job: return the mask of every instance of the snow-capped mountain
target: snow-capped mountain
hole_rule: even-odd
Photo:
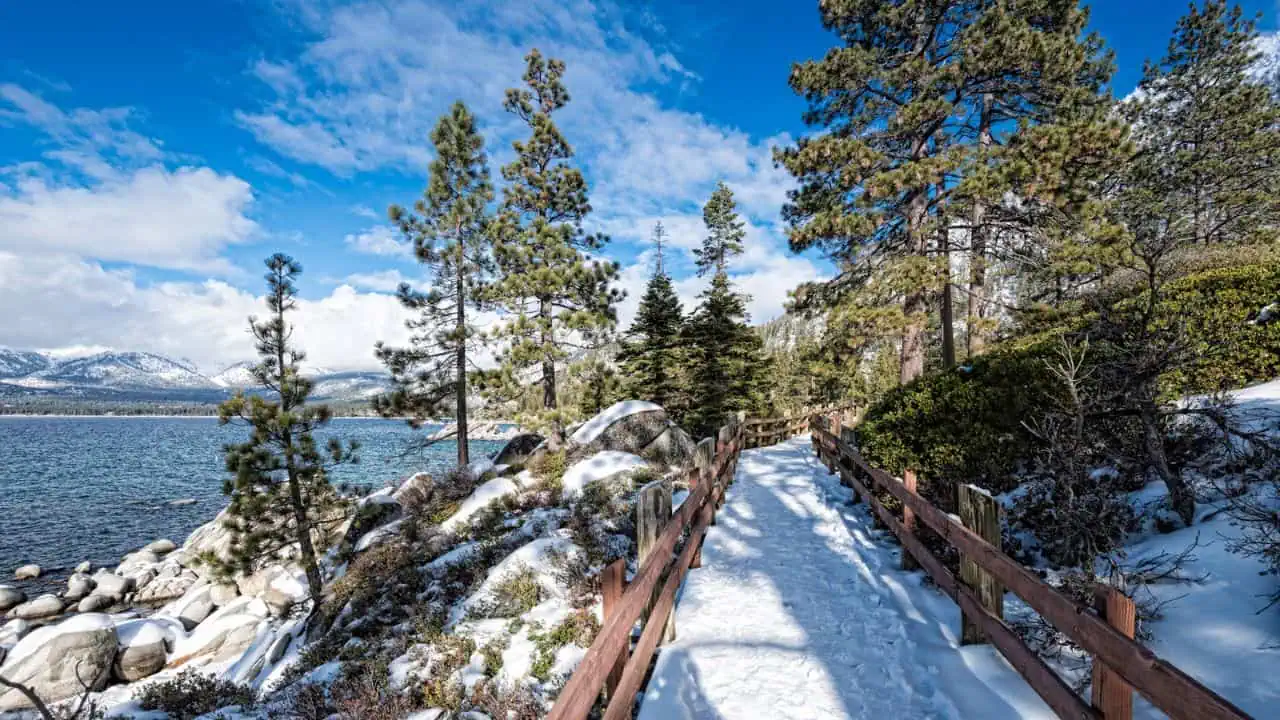
[[[55,364],[54,360],[45,354],[33,351],[19,350],[0,348],[0,379],[23,377],[49,368]]]
[[[102,352],[90,356],[60,359],[39,352],[0,348],[0,396],[44,396],[84,399],[109,399],[115,401],[172,401],[216,403],[242,388],[253,392],[257,384],[251,373],[254,361],[236,363],[211,376],[201,373],[191,362],[146,352]],[[317,368],[304,372],[316,383],[311,397],[318,400],[337,401],[364,401],[389,389],[389,379],[384,372],[334,372]]]

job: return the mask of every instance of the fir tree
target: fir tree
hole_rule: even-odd
[[[487,208],[493,197],[482,139],[474,117],[463,103],[456,102],[448,115],[441,117],[430,136],[437,155],[430,165],[428,186],[415,205],[416,215],[395,204],[388,210],[391,219],[414,248],[417,259],[431,271],[431,289],[424,293],[403,282],[397,291],[401,304],[418,315],[405,323],[412,332],[408,348],[392,348],[379,343],[375,352],[391,373],[393,389],[388,395],[375,399],[374,408],[385,417],[407,417],[410,425],[416,428],[429,419],[450,411],[457,420],[457,461],[461,467],[469,463],[468,436],[467,377],[471,370],[468,354],[478,335],[468,316],[468,310],[481,310],[483,294],[492,263],[487,233],[490,220]]]
[[[731,190],[722,180],[717,186],[703,210],[704,223],[709,233],[700,247],[694,250],[699,276],[711,273],[725,273],[729,260],[743,252],[742,242],[745,237],[744,222],[739,219],[736,210],[736,205]]]
[[[731,249],[735,243],[739,253],[742,223],[735,210],[731,192],[721,183],[704,209],[704,220],[708,233],[697,256],[700,264],[715,271],[709,288],[700,295],[701,303],[686,325],[682,334],[685,351],[685,371],[683,375],[688,402],[688,409],[681,418],[681,423],[698,437],[709,435],[724,423],[728,414],[739,411],[759,412],[764,409],[767,360],[764,355],[762,338],[747,323],[746,298],[733,290],[727,271],[727,259],[736,253]]]
[[[605,247],[608,238],[583,232],[583,221],[590,211],[586,183],[580,171],[569,163],[574,153],[551,117],[570,100],[563,82],[564,62],[546,59],[536,50],[529,52],[524,78],[527,88],[508,90],[504,107],[530,128],[531,137],[514,143],[516,158],[501,170],[507,184],[492,234],[499,273],[489,295],[512,316],[495,334],[505,344],[500,353],[501,371],[488,377],[491,392],[516,400],[523,392],[522,371],[536,369],[542,397],[539,410],[523,421],[546,428],[552,447],[562,444],[568,416],[560,410],[557,389],[557,369],[574,351],[595,346],[616,324],[615,305],[622,294],[609,286],[619,273],[617,264],[592,259],[589,254]]]
[[[231,497],[226,524],[231,532],[230,559],[226,562],[204,557],[219,569],[231,573],[252,573],[259,564],[295,548],[305,573],[311,598],[317,602],[323,590],[317,548],[345,518],[343,499],[329,481],[327,469],[335,464],[355,461],[356,444],[331,439],[322,451],[312,433],[329,422],[331,414],[327,406],[306,403],[313,384],[299,372],[299,363],[306,357],[292,342],[292,329],[285,315],[296,308],[296,282],[301,266],[286,255],[276,254],[266,260],[269,316],[262,321],[250,317],[250,326],[261,362],[251,370],[258,383],[275,397],[239,393],[218,407],[220,424],[243,420],[251,431],[247,442],[229,444],[224,448],[226,468],[234,476],[224,483],[224,493]]]
[[[1110,287],[1132,287],[1138,295],[1126,302],[1115,302],[1112,294],[1096,293],[1100,318],[1094,330],[1109,405],[1115,413],[1136,415],[1140,422],[1148,466],[1167,484],[1173,509],[1189,525],[1194,517],[1195,493],[1166,450],[1174,420],[1181,408],[1159,393],[1159,377],[1217,351],[1195,345],[1165,301],[1165,287],[1195,250],[1207,244],[1271,241],[1280,225],[1280,108],[1265,85],[1249,75],[1256,62],[1256,25],[1222,0],[1210,0],[1180,19],[1164,60],[1147,64],[1135,98],[1124,105],[1138,149],[1126,167],[1112,206],[1123,233],[1099,237],[1068,250],[1096,261]]]
[[[674,415],[679,413],[681,350],[680,332],[684,322],[683,309],[661,261],[663,230],[660,222],[654,230],[658,262],[639,305],[636,315],[618,356],[622,371],[624,392],[628,397],[645,399],[662,406]]]

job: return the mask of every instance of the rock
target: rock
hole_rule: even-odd
[[[136,589],[142,589],[149,585],[157,576],[157,571],[152,568],[143,571],[132,576]]]
[[[183,550],[176,550],[166,556],[165,562],[173,564],[183,568],[188,568],[192,567],[192,558]]]
[[[276,577],[284,574],[288,571],[281,565],[270,565],[249,576],[239,578],[236,583],[240,593],[245,596],[254,597],[262,595]]]
[[[22,619],[14,619],[9,621],[0,627],[0,646],[6,647],[10,647],[14,645],[23,637],[30,632],[33,626],[29,621]]]
[[[74,572],[81,574],[87,574],[92,570],[92,565],[90,561],[84,561],[75,567]]]
[[[117,626],[118,649],[112,668],[113,676],[124,682],[131,682],[153,675],[164,667],[168,652],[173,645],[180,625],[152,619],[138,619],[124,622]]]
[[[685,431],[677,426],[672,425],[638,453],[642,457],[651,462],[669,467],[682,468],[689,466],[693,459],[695,445]]]
[[[0,614],[27,601],[27,596],[22,591],[7,585],[0,585]]]
[[[544,442],[545,438],[541,435],[534,433],[522,433],[514,437],[493,457],[494,465],[523,466],[536,448]]]
[[[175,658],[170,664],[170,668],[180,666],[198,658],[211,662],[217,662],[235,657],[252,645],[258,634],[258,628],[270,611],[260,599],[238,598],[212,615],[186,638],[178,640],[172,653]]]
[[[98,594],[112,596],[118,599],[123,597],[134,588],[134,579],[123,577],[105,570],[99,570],[92,578],[96,584],[93,594]]]
[[[94,589],[95,583],[88,575],[77,573],[69,577],[67,583],[68,588],[64,598],[71,601],[77,601],[85,597]]]
[[[107,609],[119,602],[119,598],[107,595],[97,594],[90,594],[79,602],[77,609],[79,613],[90,613],[99,612]]]
[[[36,619],[54,616],[60,614],[64,609],[63,601],[53,594],[45,594],[12,609],[10,613],[13,617],[21,619]]]
[[[429,497],[434,490],[434,479],[429,473],[421,472],[415,474],[403,482],[395,491],[392,496],[395,500],[403,506],[405,502],[405,498],[411,493],[419,493]]]
[[[573,461],[591,456],[601,451],[610,450],[638,454],[674,425],[669,421],[664,409],[652,403],[631,400],[620,402],[606,409],[581,426],[570,438],[568,450],[569,459]]]
[[[15,579],[20,580],[40,578],[42,571],[40,566],[36,564],[28,564],[17,568],[14,574]]]
[[[349,551],[356,546],[360,539],[370,532],[400,518],[403,514],[402,508],[389,489],[365,498],[361,502],[343,538],[341,546],[345,551]]]
[[[198,558],[207,553],[214,555],[221,560],[226,561],[230,559],[231,532],[225,525],[228,518],[227,510],[223,509],[214,519],[193,531],[184,544],[181,551],[189,558]]]
[[[156,603],[172,600],[183,597],[198,581],[196,576],[188,571],[184,571],[180,574],[164,577],[158,577],[137,592],[134,597],[135,601],[145,603]]]
[[[239,596],[239,588],[233,583],[219,583],[211,586],[210,593],[210,597],[214,604],[218,607],[224,606]]]
[[[158,539],[145,546],[144,550],[152,553],[158,556],[167,554],[177,549],[177,545],[173,541],[166,539]]]
[[[51,703],[79,695],[83,690],[82,683],[95,691],[102,689],[109,677],[113,659],[117,651],[117,635],[111,619],[104,614],[92,613],[74,617],[56,625],[41,628],[30,633],[9,651],[4,668],[5,678],[28,686],[46,702]],[[0,696],[0,712],[30,707],[28,700],[19,691],[6,689]]]
[[[183,601],[180,607],[176,609],[176,616],[187,630],[190,630],[209,617],[215,608],[211,595],[211,586],[205,585],[193,589],[183,596]]]

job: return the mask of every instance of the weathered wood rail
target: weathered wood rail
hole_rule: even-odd
[[[822,461],[871,506],[877,518],[895,534],[904,548],[904,568],[916,562],[962,610],[962,641],[989,641],[1060,717],[1125,720],[1132,717],[1134,690],[1175,720],[1208,720],[1249,718],[1247,714],[1134,640],[1134,610],[1132,601],[1114,589],[1100,588],[1096,610],[1078,604],[1005,555],[1000,548],[999,505],[986,492],[972,486],[961,486],[960,509],[964,522],[940,510],[915,492],[915,474],[908,471],[901,480],[868,464],[850,442],[849,429],[828,424],[828,417],[812,416],[809,424],[815,449]],[[1094,679],[1090,703],[1079,696],[1002,620],[1005,589],[1019,597],[1057,629],[1094,657]],[[962,554],[961,578],[957,578],[921,541],[915,532],[917,519]],[[876,492],[885,492],[903,504],[901,518],[881,502]]]
[[[822,410],[816,410],[779,418],[766,418],[748,419],[743,424],[744,429],[743,444],[744,449],[756,448],[772,445],[802,434],[808,430],[811,418],[817,415],[830,416],[840,416],[852,411],[854,406],[848,405]]]
[[[637,538],[643,559],[635,576],[629,584],[625,582],[626,562],[620,559],[606,569],[602,577],[605,609],[603,625],[588,651],[560,693],[549,716],[550,720],[582,720],[589,716],[604,691],[607,702],[603,715],[606,720],[631,718],[636,694],[641,688],[659,643],[675,629],[669,625],[677,591],[689,567],[699,567],[702,541],[736,469],[738,455],[742,447],[745,425],[735,422],[721,429],[716,437],[703,440],[687,477],[690,493],[669,520],[659,517],[661,531]],[[652,526],[649,508],[653,506],[642,488],[640,501],[646,527]],[[637,622],[641,623],[641,633],[633,648],[632,638]],[[673,555],[682,538],[685,542],[678,556]]]

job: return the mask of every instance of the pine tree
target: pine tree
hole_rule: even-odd
[[[472,114],[462,102],[455,103],[449,114],[440,118],[430,137],[437,153],[429,168],[429,183],[413,214],[394,204],[389,211],[390,218],[414,248],[417,259],[431,271],[431,289],[424,293],[403,282],[397,291],[401,304],[418,315],[405,323],[412,332],[408,348],[392,348],[379,343],[376,352],[391,374],[392,392],[373,401],[376,411],[387,417],[406,417],[413,428],[445,412],[452,412],[457,422],[457,461],[461,467],[469,463],[468,436],[467,377],[471,370],[467,354],[479,335],[468,317],[468,311],[483,308],[482,296],[493,265],[487,233],[490,222],[487,206],[493,198],[483,141]]]
[[[548,429],[548,441],[554,448],[563,443],[567,416],[559,407],[557,392],[557,369],[574,351],[595,346],[616,324],[615,305],[622,293],[609,285],[618,276],[618,264],[591,259],[590,254],[606,246],[608,238],[583,232],[583,221],[591,210],[586,183],[580,171],[569,163],[574,152],[552,120],[552,114],[565,106],[570,97],[562,81],[565,65],[557,59],[545,60],[537,50],[529,52],[524,79],[528,89],[508,89],[504,107],[528,126],[532,134],[527,140],[513,143],[517,158],[501,169],[507,184],[492,234],[498,275],[489,295],[512,316],[495,334],[505,345],[500,353],[501,371],[488,377],[490,391],[515,400],[523,393],[522,376],[526,370],[536,369],[542,393],[541,409],[523,422]]]
[[[708,233],[697,255],[700,268],[715,271],[709,288],[700,295],[701,303],[686,325],[682,334],[685,351],[685,370],[683,376],[688,403],[687,411],[680,418],[682,424],[697,437],[709,435],[724,423],[728,414],[739,411],[759,412],[763,410],[766,398],[767,364],[760,335],[747,324],[746,298],[733,290],[727,271],[727,260],[742,249],[740,243],[742,223],[735,210],[731,192],[721,183],[704,209],[704,220]]]
[[[674,415],[679,413],[681,350],[680,332],[684,322],[683,309],[662,263],[662,248],[663,230],[660,222],[654,229],[657,258],[656,270],[650,279],[618,356],[622,371],[624,394],[628,397],[648,400],[662,406]]]
[[[709,233],[700,247],[694,250],[699,276],[711,273],[725,273],[729,260],[743,252],[742,242],[745,237],[744,222],[737,216],[736,205],[731,191],[722,180],[717,186],[703,210],[704,223]]]
[[[226,524],[231,532],[230,559],[226,562],[204,557],[223,572],[252,573],[260,563],[295,548],[307,578],[311,599],[318,601],[322,591],[317,548],[345,518],[344,501],[329,480],[327,469],[336,464],[355,461],[356,444],[331,439],[322,451],[312,434],[332,418],[328,406],[307,404],[313,383],[300,374],[299,364],[306,357],[291,341],[293,328],[287,323],[286,314],[296,308],[296,279],[302,267],[287,255],[275,254],[266,261],[269,317],[262,321],[250,317],[250,326],[261,362],[251,370],[258,383],[275,397],[241,392],[219,406],[220,424],[240,420],[247,424],[251,431],[248,441],[224,446],[226,469],[234,475],[224,483],[224,493],[231,497]]]
[[[867,305],[856,297],[873,277],[900,298],[901,382],[908,382],[924,370],[926,321],[929,299],[948,285],[946,255],[938,240],[965,203],[984,208],[1010,188],[993,184],[1000,174],[974,172],[989,163],[991,130],[997,122],[1036,117],[1035,104],[1069,95],[1056,86],[1090,75],[1084,68],[1094,62],[1090,43],[1078,44],[1064,28],[1078,22],[1074,0],[832,0],[820,4],[824,25],[838,34],[844,44],[829,51],[824,59],[794,65],[790,85],[810,102],[805,122],[828,129],[777,153],[776,157],[801,183],[784,209],[793,250],[821,247],[836,263],[840,274],[823,288],[810,289],[811,298],[829,304]],[[987,181],[983,186],[962,182],[970,172]],[[1051,87],[1040,100],[1032,89]],[[980,212],[975,226],[988,224]]]
[[[1182,322],[1165,305],[1165,287],[1188,257],[1203,245],[1272,240],[1280,226],[1280,108],[1266,86],[1249,75],[1256,61],[1256,25],[1222,0],[1210,0],[1180,19],[1164,60],[1147,64],[1135,98],[1125,104],[1124,112],[1132,124],[1137,151],[1127,164],[1112,206],[1123,233],[1097,238],[1076,251],[1096,261],[1112,287],[1133,287],[1139,294],[1127,302],[1116,302],[1105,293],[1096,294],[1100,319],[1095,331],[1110,406],[1118,413],[1135,413],[1140,421],[1148,466],[1167,484],[1173,509],[1189,525],[1194,517],[1195,493],[1166,452],[1170,428],[1180,409],[1159,393],[1158,381],[1164,374],[1216,351],[1197,346],[1182,329]]]

